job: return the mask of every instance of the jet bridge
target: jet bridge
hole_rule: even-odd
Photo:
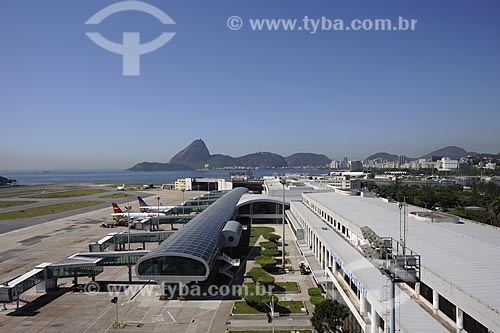
[[[140,258],[149,253],[149,251],[143,250],[135,251],[119,251],[101,252],[79,253],[74,254],[57,263],[44,263],[39,265],[34,269],[18,277],[0,285],[0,301],[5,303],[20,300],[20,295],[30,289],[36,286],[38,291],[44,291],[57,287],[57,279],[64,278],[74,278],[76,283],[78,277],[89,277],[93,279],[98,275],[103,272],[105,266],[120,266],[135,265]]]

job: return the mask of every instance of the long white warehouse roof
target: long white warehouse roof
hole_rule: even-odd
[[[421,256],[422,274],[422,282],[431,284],[434,289],[467,312],[476,317],[486,317],[500,327],[500,228],[466,221],[461,223],[442,223],[421,221],[409,215],[408,222],[407,246]],[[397,204],[384,201],[380,198],[374,198],[342,195],[334,192],[327,193],[307,193],[303,195],[304,199],[312,199],[315,205],[345,225],[353,232],[362,238],[359,228],[367,225],[381,237],[392,237],[399,240],[399,231],[400,211]],[[408,212],[425,211],[422,207],[408,206]]]

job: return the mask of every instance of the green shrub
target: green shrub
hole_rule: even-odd
[[[323,293],[322,292],[321,288],[309,288],[308,291],[308,295],[311,296],[319,296]]]
[[[257,285],[254,283],[245,283],[242,287],[241,289],[240,296],[244,297],[247,296],[260,296],[270,294],[270,290],[274,290],[269,287],[269,285]]]
[[[278,299],[278,297],[274,295],[273,296],[269,295],[258,296],[256,295],[245,295],[244,299],[248,305],[262,312],[266,312],[270,309],[265,305],[271,303],[271,300],[274,299],[274,303],[277,303]]]
[[[276,243],[281,237],[282,236],[272,233],[267,233],[262,236],[267,240]]]
[[[326,298],[324,296],[320,295],[318,296],[311,296],[310,298],[310,302],[315,306],[326,301]]]
[[[261,241],[260,246],[266,249],[277,249],[278,247],[279,246],[275,243],[270,241],[264,241],[266,242],[262,242]]]
[[[259,265],[265,267],[275,266],[277,264],[277,260],[274,259],[270,257],[261,255],[262,256],[258,256],[255,258],[255,262]]]
[[[275,280],[275,278],[266,272],[265,273],[264,269],[258,267],[254,267],[246,274],[249,276],[253,279],[258,283],[264,285],[269,285],[274,284]]]
[[[280,251],[272,249],[265,249],[261,251],[261,255],[264,256],[272,257],[273,256],[278,256],[280,253]]]

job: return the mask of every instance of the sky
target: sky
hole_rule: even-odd
[[[118,0],[1,0],[0,5],[0,170],[101,169],[127,168],[140,161],[165,162],[194,139],[203,138],[211,152],[239,156],[258,151],[270,151],[286,156],[296,152],[317,152],[335,159],[361,159],[380,151],[416,157],[445,146],[456,145],[470,151],[499,153],[500,148],[500,3],[496,0],[314,0],[169,0],[145,1],[167,14],[176,24],[164,25],[155,17],[143,12],[127,11],[113,14],[97,25],[86,25],[87,19]],[[399,17],[418,20],[413,31],[253,31],[249,19],[296,19],[301,22],[305,16],[314,19],[391,19],[397,21]],[[165,32],[175,32],[175,36],[161,48],[140,57],[140,76],[124,76],[122,72],[123,57],[101,48],[87,37],[86,32],[98,32],[105,38],[121,44],[123,32],[139,32],[142,44],[152,41]],[[238,30],[229,29],[227,23],[230,16],[240,16],[244,25]]]

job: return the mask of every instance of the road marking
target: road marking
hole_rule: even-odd
[[[190,332],[191,325],[194,321],[195,323],[195,317],[197,317],[204,314],[210,312],[210,311],[214,311],[217,309],[209,309],[209,310],[202,312],[193,316],[190,323],[189,324],[187,330],[187,332]]]

